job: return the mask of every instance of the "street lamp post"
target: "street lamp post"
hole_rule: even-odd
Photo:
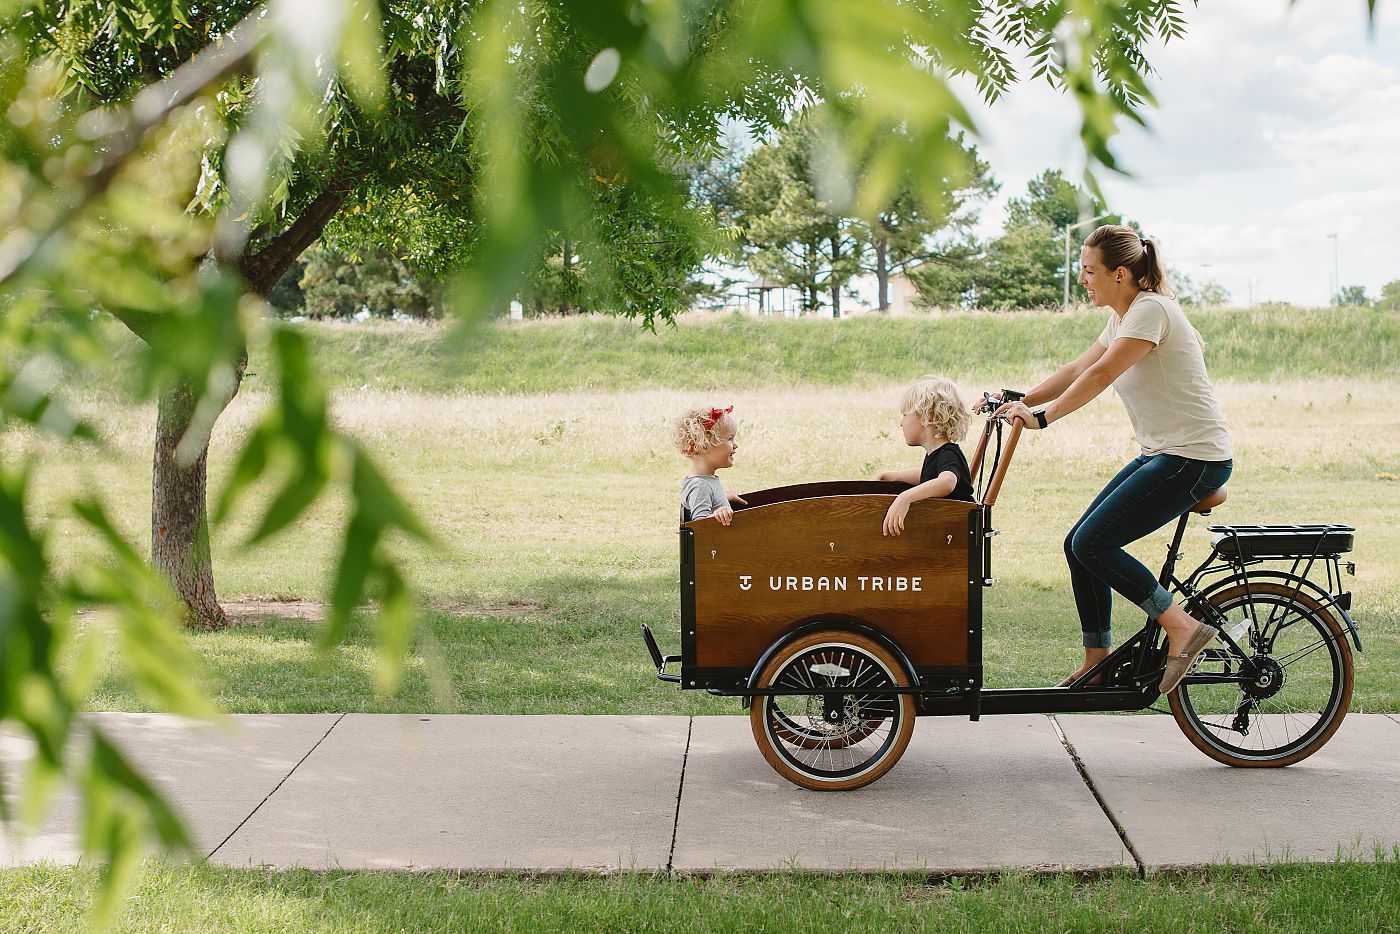
[[[1071,262],[1070,249],[1070,235],[1073,230],[1096,222],[1112,215],[1110,214],[1103,214],[1093,218],[1064,226],[1063,233],[1065,244],[1063,284],[1063,310],[1068,312],[1070,300],[1070,266]]]
[[[1339,264],[1338,259],[1339,253],[1337,232],[1327,234],[1327,239],[1332,240],[1334,249],[1334,262],[1333,279],[1332,302],[1334,306],[1339,305],[1340,294]]]

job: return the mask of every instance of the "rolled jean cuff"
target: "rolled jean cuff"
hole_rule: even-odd
[[[1082,631],[1084,648],[1096,648],[1103,649],[1110,648],[1112,644],[1111,637],[1111,629],[1098,632]]]
[[[1138,605],[1144,610],[1149,617],[1155,620],[1171,606],[1173,601],[1170,593],[1159,584],[1149,598]]]

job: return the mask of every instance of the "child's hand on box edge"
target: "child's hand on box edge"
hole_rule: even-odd
[[[734,514],[732,509],[726,506],[715,510],[713,516],[719,521],[721,525],[726,526],[730,525]]]
[[[903,531],[905,519],[909,510],[909,502],[902,494],[897,496],[887,511],[883,524],[883,535],[900,535]]]

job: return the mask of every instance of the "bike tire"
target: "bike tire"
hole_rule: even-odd
[[[1210,758],[1237,768],[1276,768],[1294,764],[1317,752],[1335,733],[1347,713],[1354,683],[1354,664],[1344,627],[1330,611],[1309,594],[1276,581],[1262,580],[1230,586],[1207,597],[1214,610],[1227,620],[1250,618],[1253,637],[1246,635],[1241,647],[1251,651],[1255,659],[1271,658],[1270,676],[1279,679],[1275,693],[1251,700],[1244,686],[1219,683],[1208,683],[1207,679],[1238,667],[1243,660],[1222,642],[1215,644],[1167,699],[1175,721],[1190,742]],[[1288,668],[1314,658],[1301,678],[1290,675]],[[1290,630],[1281,663],[1277,641]],[[1259,652],[1252,638],[1268,639],[1267,652]],[[1276,618],[1280,624],[1271,637],[1265,632]],[[1245,710],[1244,733],[1237,729],[1241,710]]]
[[[776,653],[759,675],[758,688],[811,689],[811,693],[754,696],[750,711],[751,729],[760,751],[773,770],[791,783],[815,791],[841,791],[857,789],[878,780],[896,764],[909,744],[916,718],[913,695],[880,694],[881,689],[912,686],[899,661],[880,643],[862,634],[839,630],[822,630],[802,636]],[[842,721],[832,725],[831,742],[814,742],[821,732],[812,718],[813,703],[819,711],[824,693],[842,694]],[[850,669],[850,677],[820,684],[808,673],[813,664],[831,664]],[[795,730],[804,716],[812,724]]]

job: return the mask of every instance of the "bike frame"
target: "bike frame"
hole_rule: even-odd
[[[1158,689],[1167,650],[1164,632],[1154,619],[1147,618],[1142,628],[1068,687],[1025,687],[984,689],[981,659],[982,609],[981,591],[997,582],[991,575],[991,539],[999,533],[991,525],[991,510],[1020,431],[1014,428],[1003,453],[999,425],[992,477],[980,508],[969,515],[970,535],[979,536],[981,547],[970,549],[968,621],[969,657],[976,660],[962,679],[917,672],[897,644],[858,620],[824,619],[797,628],[773,644],[747,675],[726,672],[726,685],[683,683],[681,687],[700,687],[713,695],[742,697],[825,693],[813,690],[769,689],[756,686],[765,663],[779,648],[815,627],[860,632],[883,643],[904,668],[911,686],[863,691],[872,695],[916,695],[919,716],[966,716],[975,721],[985,714],[1133,711],[1148,708],[1161,696]],[[1243,586],[1251,603],[1251,581],[1281,582],[1292,588],[1294,598],[1304,592],[1321,607],[1340,616],[1358,651],[1362,648],[1350,613],[1351,592],[1339,592],[1343,565],[1337,554],[1322,550],[1328,533],[1352,530],[1347,526],[1300,526],[1317,535],[1312,553],[1257,554],[1244,546],[1237,527],[1209,526],[1218,534],[1208,557],[1183,580],[1175,575],[1182,541],[1192,513],[1180,516],[1158,579],[1162,586],[1179,597],[1189,613],[1220,631],[1219,636],[1240,658],[1239,671],[1224,680],[1247,681],[1257,673],[1251,653],[1236,643],[1225,630],[1226,621],[1209,602],[1210,596],[1232,585]],[[681,683],[681,675],[666,671],[669,664],[681,662],[683,656],[663,656],[647,626],[640,627],[660,680]],[[682,630],[694,630],[694,589],[682,587]],[[685,546],[690,530],[682,528],[682,579],[694,581],[693,556]],[[983,465],[992,428],[989,422],[974,459],[974,473]],[[1320,561],[1327,570],[1326,588],[1308,577]],[[1289,569],[1250,570],[1270,560],[1291,561]],[[1221,680],[1220,676],[1188,674],[1187,683],[1207,683]],[[827,695],[827,705],[838,706],[846,691],[838,690]],[[1345,562],[1346,571],[1354,574],[1354,563]]]

